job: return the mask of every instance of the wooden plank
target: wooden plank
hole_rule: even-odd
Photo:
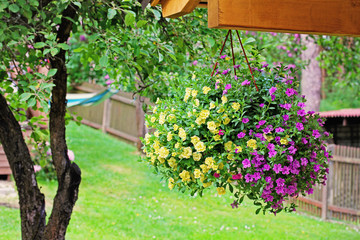
[[[360,36],[360,0],[308,0],[304,1],[294,0],[212,0],[208,2],[208,24],[210,28],[240,29],[245,30],[260,31],[300,33],[334,35],[345,35]]]
[[[111,115],[111,101],[110,99],[106,99],[104,102],[104,107],[102,123],[102,131],[105,132],[105,130],[108,126],[109,127]]]
[[[155,5],[159,4],[160,0],[152,0],[151,2],[151,6],[157,6]]]
[[[353,215],[360,216],[360,211],[358,210],[342,207],[334,206],[332,206],[334,205],[329,205],[328,207],[330,211],[336,212],[342,214],[349,214]]]
[[[0,167],[0,175],[8,175],[12,174],[11,169],[7,167]]]
[[[4,167],[10,168],[8,161],[7,160],[5,161],[0,161],[0,167],[6,168]]]
[[[136,137],[132,136],[128,134],[117,130],[112,128],[106,128],[106,132],[107,132],[114,135],[119,137],[122,138],[123,138],[132,142],[137,143],[139,139]]]
[[[163,17],[172,18],[176,18],[192,12],[195,8],[200,2],[200,0],[163,0],[161,1],[162,11]]]
[[[347,157],[339,155],[333,155],[332,161],[346,163],[356,164],[360,164],[360,158],[355,158]]]
[[[319,208],[322,208],[322,203],[319,201],[307,198],[300,196],[298,196],[297,199],[302,202],[315,206]]]
[[[94,128],[99,129],[102,127],[100,124],[94,123],[88,120],[84,119],[80,122],[82,123],[89,126]]]

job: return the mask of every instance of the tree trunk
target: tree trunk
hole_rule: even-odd
[[[50,113],[50,138],[53,162],[56,170],[58,183],[57,193],[54,199],[52,212],[47,225],[46,224],[45,199],[38,187],[34,171],[34,166],[28,149],[23,138],[22,132],[19,124],[16,120],[7,103],[5,98],[0,94],[0,140],[4,147],[5,152],[14,176],[18,190],[21,219],[22,239],[27,240],[60,240],[65,239],[66,230],[68,226],[74,205],[78,197],[78,192],[81,179],[81,172],[78,166],[69,160],[67,153],[67,147],[65,137],[65,123],[66,103],[67,81],[67,71],[65,63],[65,51],[61,49],[59,53],[54,57],[50,59],[52,68],[58,69],[54,77],[54,87],[52,91],[52,97]],[[62,19],[57,35],[58,43],[66,43],[72,29],[72,20],[76,16],[78,7],[71,3],[63,12]]]
[[[38,187],[33,166],[33,163],[28,149],[23,137],[20,126],[9,108],[5,98],[0,93],[0,140],[2,144],[11,168],[16,184],[18,190],[20,210],[21,220],[22,239],[27,239],[36,240],[41,239],[44,232],[46,212],[45,211],[45,201],[44,196],[40,191]]]
[[[301,84],[301,93],[306,97],[307,101],[305,109],[307,111],[320,111],[321,89],[321,81],[322,73],[318,62],[315,58],[319,55],[320,47],[316,44],[312,38],[307,35],[301,34],[301,40],[305,45],[307,49],[303,51],[301,57],[303,61],[308,61],[309,65],[302,71]]]
[[[53,79],[55,85],[52,91],[52,96],[50,112],[50,144],[53,162],[57,173],[58,187],[57,193],[54,199],[52,212],[45,230],[44,239],[53,240],[60,240],[65,239],[66,230],[68,226],[74,205],[78,197],[79,186],[81,181],[81,173],[80,169],[75,163],[70,161],[67,152],[68,151],[65,136],[66,93],[67,91],[67,71],[66,66],[65,51],[61,49],[59,53],[55,57],[50,59],[52,68],[58,69]],[[69,18],[73,19],[76,16],[78,7],[71,3],[63,12],[62,21],[57,34],[58,43],[65,43],[69,37],[72,29],[72,22]]]

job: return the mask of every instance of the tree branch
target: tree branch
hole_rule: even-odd
[[[46,214],[45,209],[45,201],[44,196],[40,191],[37,184],[34,170],[34,166],[28,149],[23,137],[21,129],[19,124],[10,110],[5,98],[0,93],[0,140],[3,146],[15,180],[18,191],[20,208],[21,221],[22,239],[41,239],[44,231]]]

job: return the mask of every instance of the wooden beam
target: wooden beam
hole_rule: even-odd
[[[155,5],[159,4],[160,0],[152,0],[151,2],[151,6],[157,6]]]
[[[312,34],[343,35],[360,36],[360,0],[208,0],[208,24],[210,28],[238,29],[258,31],[304,33]]]
[[[193,11],[197,6],[200,2],[200,0],[161,0],[162,11],[163,17],[172,18],[176,18],[189,13]]]

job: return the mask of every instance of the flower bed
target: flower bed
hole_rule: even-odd
[[[220,196],[228,191],[232,192],[236,199],[231,205],[236,208],[243,200],[245,196],[253,200],[255,205],[259,206],[256,213],[269,211],[275,214],[283,210],[290,212],[295,210],[295,204],[284,207],[284,202],[289,196],[295,197],[301,194],[311,194],[315,183],[325,183],[328,170],[327,159],[330,155],[326,150],[325,142],[330,135],[322,130],[323,120],[316,114],[304,110],[306,100],[297,93],[298,86],[293,69],[281,66],[270,69],[267,64],[261,64],[253,60],[252,65],[256,71],[254,75],[259,92],[248,79],[251,79],[247,68],[239,65],[234,66],[238,73],[239,78],[230,74],[232,68],[218,69],[214,77],[198,76],[197,80],[170,98],[158,101],[157,106],[152,109],[153,114],[146,116],[147,126],[157,130],[143,138],[145,158],[156,170],[166,178],[170,189],[177,188],[182,191],[189,189],[193,195],[196,191],[201,195],[205,188],[215,186]]]

